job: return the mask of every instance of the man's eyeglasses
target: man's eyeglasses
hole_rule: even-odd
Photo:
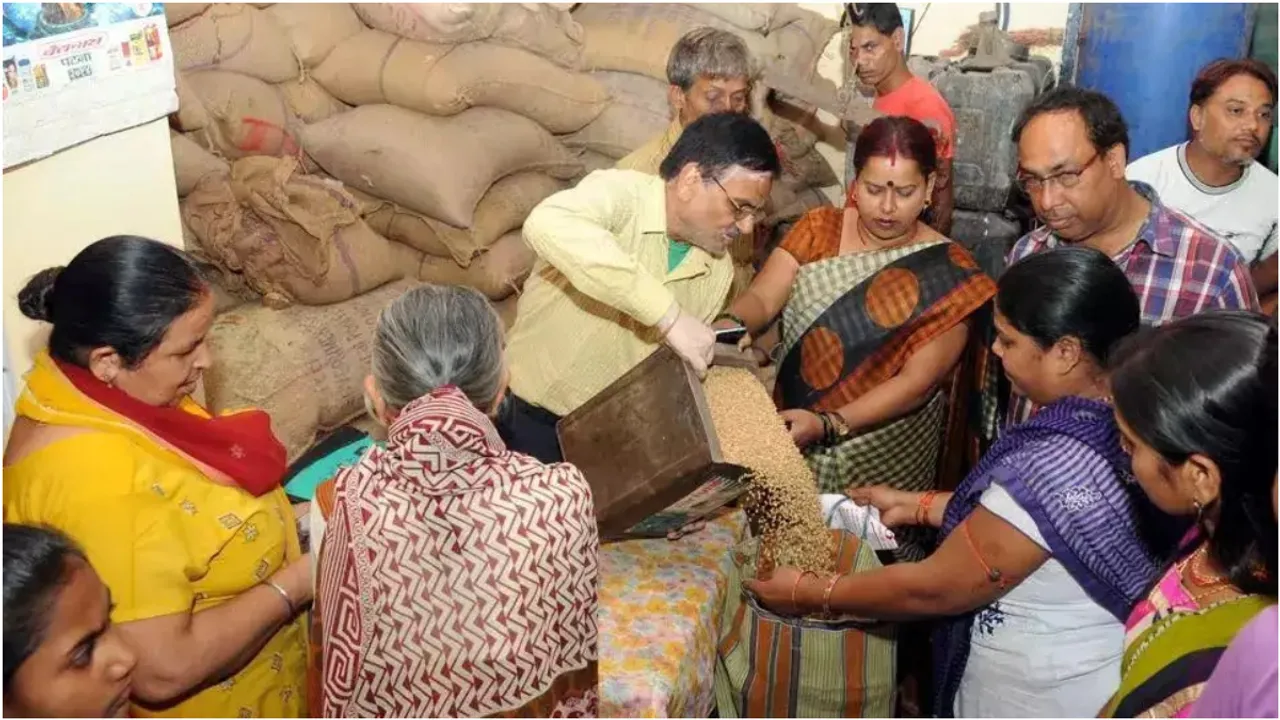
[[[765,211],[761,208],[756,208],[738,203],[729,193],[719,180],[713,177],[712,180],[722,191],[733,209],[735,221],[740,222],[747,220],[749,218],[758,223],[765,217]]]
[[[1073,188],[1079,184],[1082,174],[1101,158],[1101,153],[1095,152],[1091,159],[1077,170],[1063,171],[1044,177],[1039,177],[1026,173],[1020,172],[1017,176],[1016,181],[1023,191],[1029,195],[1039,193],[1049,184],[1056,184],[1062,188]]]

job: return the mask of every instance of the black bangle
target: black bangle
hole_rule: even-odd
[[[746,329],[747,325],[741,318],[734,314],[729,312],[724,312],[717,316],[713,322],[717,322],[721,320],[730,320]]]
[[[821,421],[823,428],[822,443],[829,446],[831,437],[832,429],[829,419],[825,413],[815,413]]]

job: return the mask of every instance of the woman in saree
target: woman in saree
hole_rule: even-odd
[[[749,288],[716,323],[716,328],[740,324],[756,336],[781,315],[781,344],[766,354],[781,357],[775,394],[796,444],[803,449],[822,492],[839,492],[851,484],[885,483],[907,491],[933,488],[941,442],[945,399],[939,387],[959,363],[968,337],[967,319],[994,295],[994,285],[965,249],[932,230],[919,218],[929,203],[938,161],[932,133],[920,122],[906,117],[881,117],[872,122],[858,137],[854,155],[856,208],[818,208],[804,215],[766,262]],[[926,552],[919,538],[903,535],[904,556],[915,560]]]
[[[316,606],[322,717],[593,717],[598,709],[596,612],[598,538],[590,489],[580,472],[569,464],[548,465],[505,448],[492,422],[508,384],[500,320],[482,294],[465,287],[424,285],[413,288],[382,311],[375,329],[372,372],[364,387],[371,415],[389,429],[386,447],[373,447],[355,464],[318,489],[311,537],[321,539]]]
[[[113,628],[137,656],[132,676],[132,716],[299,717],[305,712],[305,626],[298,613],[311,597],[311,563],[300,553],[295,516],[279,483],[286,469],[285,449],[271,433],[269,416],[259,410],[213,416],[190,397],[212,360],[206,338],[214,319],[214,299],[192,263],[177,250],[154,240],[121,235],[94,242],[64,267],[39,272],[18,294],[24,315],[53,324],[47,348],[37,356],[16,406],[17,417],[4,454],[4,522],[51,526],[76,541],[111,593]]]
[[[1276,602],[1277,525],[1271,502],[1277,465],[1277,327],[1262,315],[1244,312],[1212,312],[1175,321],[1141,336],[1116,354],[1112,377],[1117,419],[1132,458],[1133,475],[1152,502],[1168,515],[1195,520],[1172,562],[1128,618],[1121,685],[1102,713],[1107,717],[1188,717],[1227,646],[1250,621]]]
[[[934,712],[939,716],[986,717],[1078,717],[1095,715],[1119,682],[1125,618],[1159,571],[1159,559],[1142,537],[1143,520],[1156,512],[1129,480],[1128,463],[1108,398],[1105,364],[1117,343],[1139,327],[1138,301],[1124,273],[1103,253],[1073,246],[1035,255],[1012,266],[1000,279],[995,307],[996,340],[993,347],[1013,385],[1044,408],[1032,419],[1007,431],[953,493],[910,493],[882,486],[853,490],[854,501],[876,505],[888,526],[925,525],[940,528],[941,545],[926,561],[901,563],[856,576],[803,574],[793,568],[778,569],[767,579],[747,584],[765,605],[787,614],[842,613],[881,619],[941,618],[934,636]]]

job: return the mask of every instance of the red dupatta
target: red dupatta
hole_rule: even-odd
[[[257,497],[277,488],[287,469],[286,451],[271,430],[269,415],[259,409],[211,418],[197,416],[176,407],[150,405],[104,383],[87,370],[54,359],[56,366],[76,389],[91,400],[145,429],[175,449],[232,480],[237,486]]]

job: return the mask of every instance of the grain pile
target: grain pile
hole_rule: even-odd
[[[757,562],[758,572],[763,575],[775,567],[788,566],[821,573],[833,570],[833,550],[832,537],[823,521],[820,501],[812,473],[791,439],[763,385],[747,370],[739,368],[712,367],[703,386],[725,461],[751,469],[751,486],[743,505],[754,528],[758,529],[761,541],[761,556]]]

